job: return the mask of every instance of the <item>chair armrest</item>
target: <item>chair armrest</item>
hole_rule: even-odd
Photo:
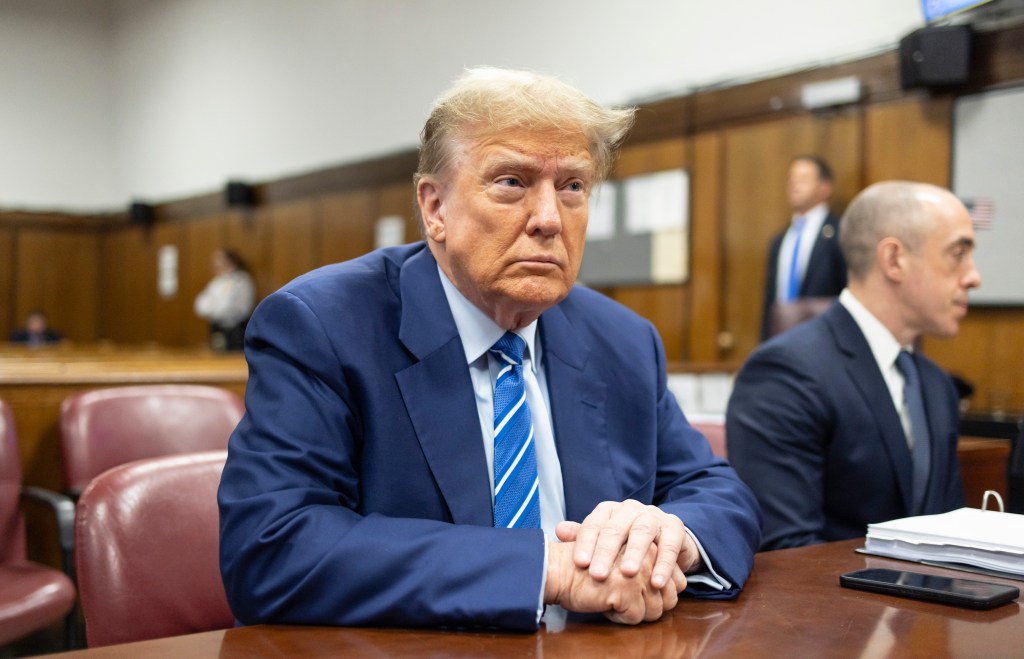
[[[63,570],[74,581],[73,551],[74,539],[75,504],[68,496],[40,487],[27,485],[22,487],[22,498],[35,500],[47,505],[53,510],[58,528],[58,538],[62,556]]]

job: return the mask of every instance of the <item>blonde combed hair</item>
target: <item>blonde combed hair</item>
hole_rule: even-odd
[[[579,130],[587,141],[595,166],[596,182],[604,180],[610,171],[616,150],[634,123],[635,108],[617,109],[604,108],[578,90],[555,77],[532,72],[488,67],[467,69],[454,83],[452,87],[438,98],[422,130],[418,169],[414,181],[428,175],[444,175],[452,163],[455,153],[454,143],[471,131],[481,131],[488,135],[515,128]]]

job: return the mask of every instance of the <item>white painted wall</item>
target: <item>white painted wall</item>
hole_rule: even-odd
[[[0,144],[0,207],[120,208],[132,198],[160,201],[218,190],[229,177],[259,182],[411,148],[432,100],[465,66],[484,64],[530,68],[562,75],[603,103],[622,104],[681,94],[699,87],[751,79],[867,55],[894,45],[906,33],[923,24],[918,0],[860,0],[851,3],[810,0],[527,0],[508,4],[474,0],[109,0],[111,20],[106,22],[103,0],[0,0]],[[19,168],[15,161],[43,151],[46,167]],[[12,120],[29,125],[33,137],[9,140]],[[85,7],[72,22],[58,8],[77,3]],[[7,84],[18,90],[19,108],[7,107]],[[21,48],[8,48],[8,37],[17,32]],[[32,74],[41,59],[54,63]],[[77,111],[51,112],[57,104]]]
[[[0,0],[0,208],[13,209],[77,210],[107,206],[120,201],[123,189],[115,173],[114,92],[110,38],[112,32],[105,1]]]

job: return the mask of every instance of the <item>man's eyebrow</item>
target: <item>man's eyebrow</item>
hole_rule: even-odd
[[[540,171],[543,167],[543,158],[513,153],[503,153],[493,156],[487,163],[485,169],[488,176],[505,170],[533,172]],[[583,178],[593,177],[594,169],[593,161],[586,157],[565,157],[559,159],[559,172]]]
[[[964,236],[957,239],[948,245],[948,249],[954,249],[959,247],[972,248],[975,246],[975,242],[973,238],[968,237]]]

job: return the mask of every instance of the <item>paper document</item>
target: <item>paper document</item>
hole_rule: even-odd
[[[865,545],[866,553],[922,562],[958,563],[1018,575],[1024,575],[1024,515],[969,508],[962,508],[948,513],[905,518],[869,525]]]

